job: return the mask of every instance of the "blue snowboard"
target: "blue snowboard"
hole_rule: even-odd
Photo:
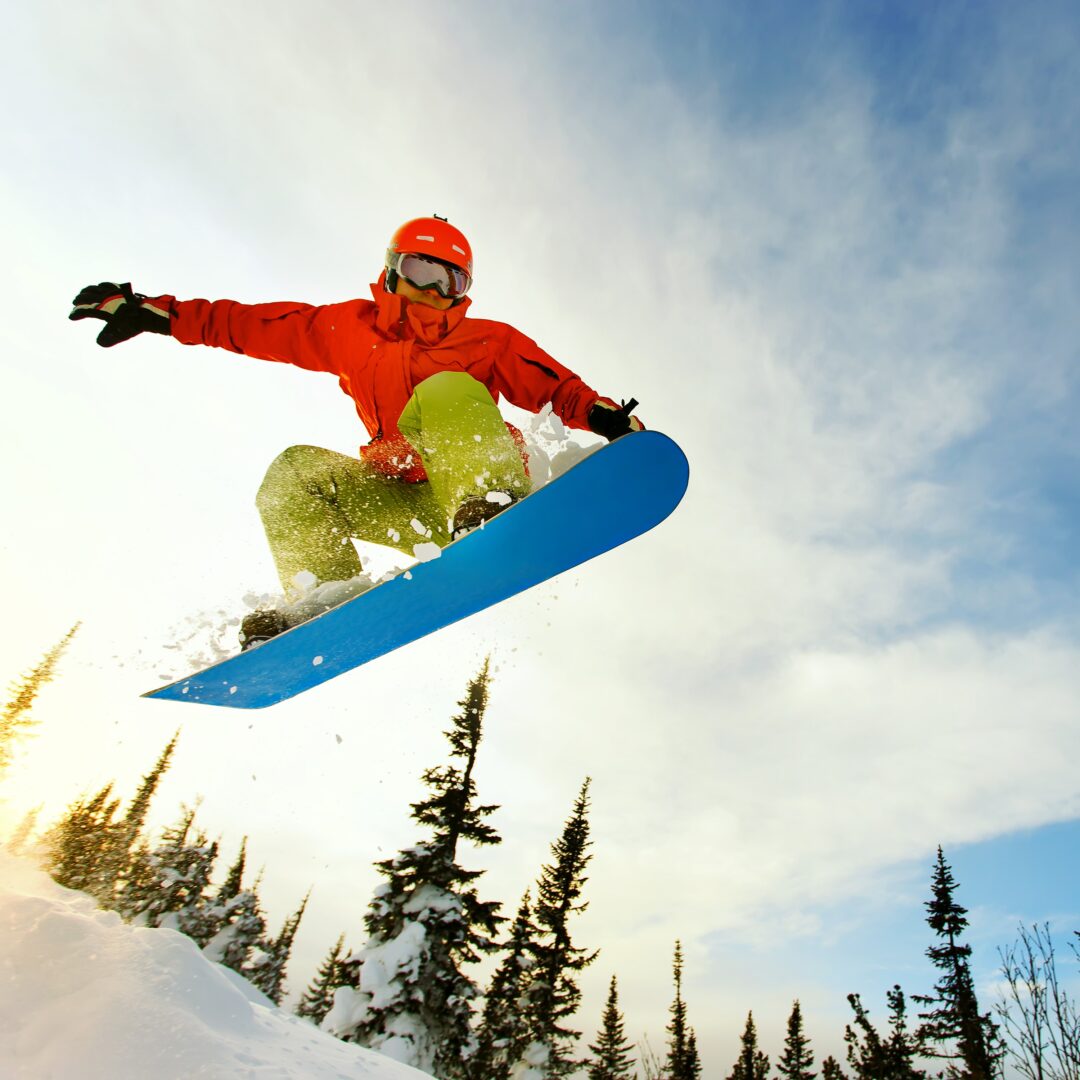
[[[645,431],[622,437],[580,461],[561,476],[442,551],[437,559],[419,564],[370,590],[252,649],[150,693],[145,697],[241,708],[258,708],[275,704],[533,586],[637,536],[664,520],[680,502],[688,483],[688,463],[678,445],[659,432]]]

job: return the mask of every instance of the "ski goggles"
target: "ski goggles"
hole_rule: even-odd
[[[454,299],[462,297],[467,293],[471,285],[471,277],[466,271],[460,268],[424,255],[413,253],[401,253],[396,256],[395,263],[392,268],[411,285],[420,290],[435,289],[443,298]]]

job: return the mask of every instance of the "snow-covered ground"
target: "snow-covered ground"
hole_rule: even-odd
[[[199,1078],[278,1080],[418,1080],[426,1075],[363,1049],[346,1044],[283,1011],[231,971],[208,961],[189,938],[170,930],[130,927],[112,913],[100,911],[85,895],[62,888],[30,863],[0,851],[0,1079],[7,1080],[184,1080]]]

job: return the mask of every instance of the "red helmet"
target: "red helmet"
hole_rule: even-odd
[[[422,254],[463,269],[471,279],[473,275],[473,259],[470,245],[462,232],[437,215],[410,220],[398,228],[391,238],[386,257],[386,265],[391,268],[396,262],[396,257],[403,254]]]

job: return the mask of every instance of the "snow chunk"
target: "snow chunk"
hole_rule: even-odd
[[[413,553],[419,562],[426,562],[431,561],[440,557],[442,553],[442,549],[437,543],[431,542],[422,542],[413,546]]]
[[[408,915],[422,916],[426,913],[439,914],[455,913],[461,911],[461,902],[459,898],[439,887],[429,884],[425,884],[415,890],[403,906],[401,910]]]
[[[301,570],[290,581],[296,588],[299,593],[306,594],[315,588],[318,583],[317,577],[311,572],[306,570]]]

